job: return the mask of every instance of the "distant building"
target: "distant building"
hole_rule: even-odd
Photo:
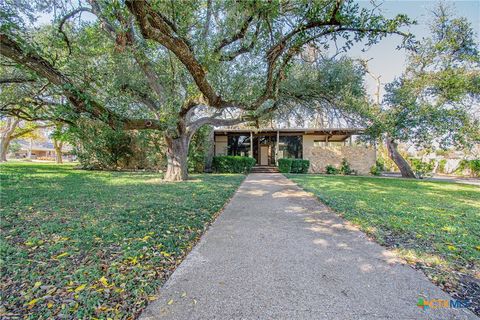
[[[32,141],[19,139],[14,142],[19,143],[19,149],[9,155],[10,158],[21,159],[25,158],[34,159],[47,160],[51,159],[52,161],[56,156],[56,152],[53,143],[49,141],[44,142]],[[65,144],[62,148],[62,158],[69,160],[73,160],[72,150],[72,146]]]

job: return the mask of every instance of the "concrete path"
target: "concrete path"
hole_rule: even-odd
[[[306,193],[280,174],[250,174],[223,212],[184,261],[160,290],[160,298],[149,305],[140,319],[361,319],[479,319],[466,309],[441,309],[422,311],[416,304],[419,296],[429,299],[451,299],[448,295],[428,281],[422,273],[397,262],[394,256],[384,248],[367,239],[364,234],[349,225],[310,195]]]

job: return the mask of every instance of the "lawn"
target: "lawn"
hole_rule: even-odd
[[[100,172],[75,170],[72,165],[10,163],[0,165],[1,193],[1,235],[0,239],[1,297],[0,318],[18,316],[29,318],[135,318],[150,300],[154,300],[156,291],[182,259],[215,216],[233,194],[243,179],[244,175],[192,175],[190,181],[179,183],[162,183],[160,174],[151,173]]]
[[[394,248],[410,263],[423,270],[435,282],[447,290],[461,297],[480,301],[480,190],[478,186],[441,182],[383,178],[313,175],[287,175],[306,190],[312,192],[323,202],[338,212],[346,219],[352,222],[383,245]]]

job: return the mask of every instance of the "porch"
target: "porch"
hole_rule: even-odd
[[[254,158],[258,166],[277,166],[277,159],[286,158],[294,158],[303,159],[305,155],[305,151],[312,147],[341,146],[351,145],[352,141],[352,135],[359,134],[360,129],[261,129],[257,130],[245,129],[217,129],[214,134],[215,144],[215,155],[249,156]]]

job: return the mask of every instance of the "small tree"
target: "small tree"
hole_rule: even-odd
[[[386,102],[383,108],[377,107],[373,124],[369,129],[374,136],[384,136],[390,156],[400,170],[403,177],[414,178],[415,174],[408,163],[398,150],[398,142],[409,142],[420,148],[447,148],[451,146],[471,146],[480,140],[480,124],[478,116],[480,112],[478,106],[480,90],[478,83],[480,71],[480,56],[474,39],[472,26],[466,19],[454,17],[442,3],[434,10],[431,28],[431,37],[423,39],[418,47],[409,54],[407,68],[403,75],[387,86]]]

